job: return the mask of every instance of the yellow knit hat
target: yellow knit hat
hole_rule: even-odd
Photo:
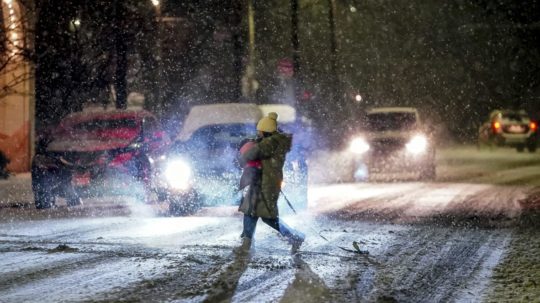
[[[274,112],[270,112],[267,116],[260,119],[258,123],[257,124],[257,130],[260,131],[270,133],[277,131],[277,124],[278,114]]]

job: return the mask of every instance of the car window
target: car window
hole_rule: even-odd
[[[416,122],[416,117],[415,113],[403,112],[392,112],[390,113],[376,113],[368,114],[366,118],[366,129],[370,131],[379,131],[400,130],[404,130],[409,129],[415,126]]]
[[[514,113],[510,112],[508,113],[504,113],[502,114],[502,118],[507,120],[520,122],[528,118],[527,115],[520,113]]]
[[[101,118],[97,119],[79,121],[72,121],[71,123],[67,123],[56,131],[54,137],[57,139],[69,138],[90,139],[94,138],[97,139],[131,139],[138,134],[140,128],[138,120],[133,118]]]
[[[238,146],[245,138],[254,137],[256,133],[256,129],[255,125],[249,124],[227,124],[225,125],[212,125],[203,127],[194,132],[190,140],[191,143],[200,147],[204,147],[215,148],[227,146]]]
[[[138,127],[136,119],[100,119],[96,120],[85,121],[75,124],[71,126],[71,129],[78,132],[92,132],[124,128],[128,128],[130,129]]]

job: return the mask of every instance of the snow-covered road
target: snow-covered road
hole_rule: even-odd
[[[283,217],[288,224],[305,232],[307,239],[299,255],[289,255],[289,246],[264,224],[258,226],[254,251],[247,257],[236,256],[232,251],[239,243],[241,218],[233,206],[205,208],[190,217],[153,217],[144,206],[115,199],[91,201],[83,206],[72,208],[61,207],[44,211],[27,208],[0,208],[0,302],[71,302],[75,301],[200,302],[459,302],[533,300],[540,297],[539,265],[540,235],[537,213],[540,196],[536,181],[540,172],[528,169],[540,165],[540,155],[497,156],[504,151],[485,155],[490,161],[474,162],[467,151],[457,149],[439,159],[439,181],[431,183],[416,182],[315,184],[310,187],[310,209],[299,215]],[[370,255],[361,255],[341,250],[337,245],[351,249],[354,240]],[[532,181],[513,182],[520,178]]]
[[[406,301],[424,298],[426,302],[456,297],[456,291],[479,290],[478,279],[491,273],[491,268],[496,264],[511,234],[508,229],[494,230],[368,223],[354,220],[333,219],[325,216],[306,216],[284,218],[288,223],[306,232],[309,237],[297,258],[290,257],[287,244],[279,239],[273,231],[263,225],[258,228],[255,247],[250,259],[239,258],[231,251],[238,243],[238,236],[241,229],[240,218],[229,216],[230,210],[224,209],[221,217],[213,208],[214,216],[175,218],[113,217],[22,221],[0,225],[0,269],[0,300],[8,302],[42,301],[46,302],[119,300],[138,301],[165,301],[174,300],[196,302],[206,300],[213,302],[232,298],[232,302],[298,302],[357,301],[361,299],[389,297]],[[370,256],[357,255],[338,249],[335,245],[351,248],[352,241],[358,241],[363,249],[369,250]],[[328,242],[318,236],[315,230],[321,231]]]

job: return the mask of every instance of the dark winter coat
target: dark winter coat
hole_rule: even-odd
[[[277,202],[281,189],[281,185],[283,178],[283,168],[287,152],[291,150],[292,137],[287,134],[276,132],[271,135],[262,139],[254,148],[252,148],[241,156],[241,162],[257,160],[261,160],[262,164],[262,171],[261,178],[249,186],[242,200],[239,210],[247,215],[265,218],[276,218],[279,216]]]

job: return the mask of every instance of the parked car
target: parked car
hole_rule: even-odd
[[[204,205],[237,204],[241,198],[241,194],[238,190],[242,169],[238,161],[238,152],[240,145],[248,139],[254,139],[256,134],[256,123],[262,118],[264,113],[262,108],[256,104],[225,103],[219,104],[193,106],[185,121],[178,137],[167,156],[169,169],[163,169],[172,173],[168,175],[168,182],[162,184],[159,190],[161,195],[171,200],[171,208],[180,203],[176,208],[180,212],[186,196],[183,192],[178,193],[173,187],[178,187],[193,193],[188,197],[196,204]],[[305,195],[299,198],[292,190],[290,198],[298,209],[307,207],[307,168],[305,157],[300,160],[301,154],[291,152],[287,157],[285,168],[284,186],[293,188],[296,182],[306,182],[297,188],[305,188]],[[295,114],[294,108],[288,107],[273,107],[280,114],[279,125],[285,128],[293,125],[291,113]],[[173,165],[183,169],[172,169]],[[288,132],[293,129],[283,129]]]
[[[526,147],[531,152],[535,152],[537,148],[537,132],[538,126],[536,122],[532,120],[526,112],[522,110],[494,110],[489,115],[486,121],[480,126],[478,134],[478,147],[487,146],[507,146],[516,148],[518,152],[523,152]]]
[[[155,116],[147,111],[114,110],[110,111],[82,112],[72,114],[63,119],[46,139],[42,139],[32,162],[32,184],[36,208],[41,209],[53,206],[57,197],[65,197],[68,206],[80,205],[82,197],[107,194],[135,194],[142,198],[146,198],[152,187],[155,170],[154,163],[164,155],[170,142],[169,138],[161,128]]]
[[[417,109],[408,107],[381,107],[369,109],[366,113],[361,128],[360,134],[351,140],[349,149],[355,156],[355,164],[353,168],[353,175],[356,180],[362,180],[369,179],[372,174],[392,172],[417,172],[418,179],[431,180],[436,177],[435,148],[430,128],[423,123]]]

